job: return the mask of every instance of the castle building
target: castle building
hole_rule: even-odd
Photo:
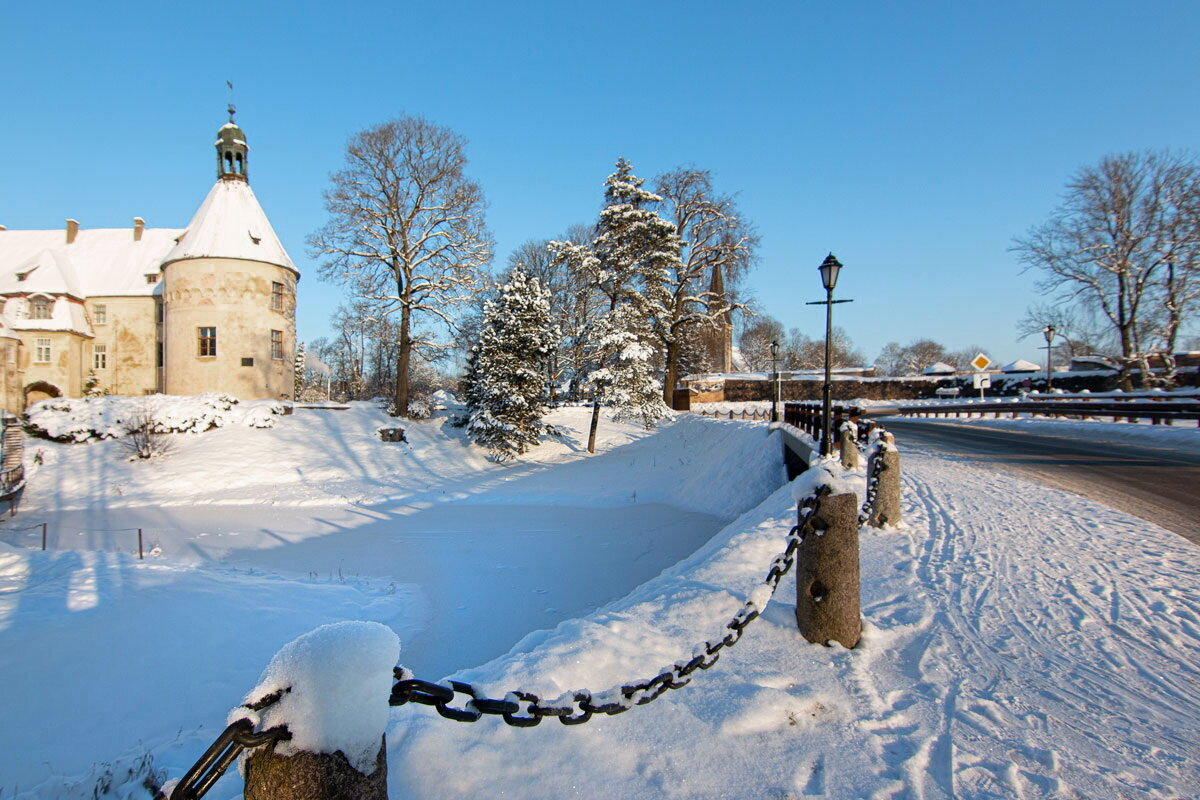
[[[195,394],[216,390],[242,399],[291,398],[294,386],[295,302],[298,273],[248,184],[248,145],[230,107],[230,121],[218,130],[216,182],[185,229],[150,229],[136,216],[130,229],[83,229],[73,218],[57,230],[8,230],[0,225],[0,406],[17,414],[29,404],[48,397],[78,397],[91,388],[111,394]]]

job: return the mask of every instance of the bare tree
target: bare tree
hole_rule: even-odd
[[[792,329],[788,337],[784,360],[786,369],[811,370],[823,369],[825,362],[825,339],[809,339],[797,329]],[[843,328],[835,326],[832,332],[830,352],[831,369],[865,365],[865,358],[861,352],[855,348],[851,339]]]
[[[329,222],[308,239],[313,256],[323,258],[321,274],[345,282],[355,296],[370,302],[381,317],[399,316],[395,366],[394,413],[407,417],[410,393],[409,370],[414,346],[433,347],[440,345],[426,324],[440,322],[453,329],[455,307],[470,299],[481,272],[491,260],[492,240],[484,224],[485,201],[480,187],[464,176],[464,139],[449,129],[417,117],[406,116],[368,128],[353,137],[347,147],[345,167],[331,176],[332,187],[324,193]]]
[[[902,376],[919,374],[923,369],[937,362],[945,360],[950,355],[943,345],[928,339],[918,339],[902,347],[896,342],[887,343],[881,352],[875,363],[880,374],[887,376]]]
[[[656,326],[665,363],[663,390],[664,402],[669,404],[678,376],[683,341],[705,330],[713,330],[730,325],[730,313],[741,305],[733,301],[732,289],[751,263],[758,240],[750,225],[739,216],[733,196],[716,194],[712,188],[710,172],[692,167],[680,167],[657,177],[655,193],[660,196],[664,214],[673,224],[681,245],[680,258],[667,278],[667,288],[671,295],[666,317]]]
[[[752,321],[747,323],[739,339],[739,351],[747,369],[754,371],[763,371],[772,369],[771,354],[771,342],[778,342],[781,348],[781,360],[784,356],[783,349],[785,343],[785,329],[779,321],[767,315],[758,315]]]
[[[1197,197],[1200,193],[1200,177],[1192,157],[1168,152],[1142,152],[1105,156],[1097,166],[1080,169],[1070,180],[1062,203],[1047,222],[1015,241],[1013,248],[1027,268],[1043,273],[1038,286],[1068,305],[1080,304],[1097,310],[1113,331],[1119,352],[1122,387],[1131,389],[1133,368],[1139,367],[1143,386],[1149,381],[1148,348],[1142,337],[1149,329],[1143,314],[1156,312],[1154,294],[1163,284],[1162,274],[1172,262],[1177,270],[1193,271],[1200,226],[1196,226]]]

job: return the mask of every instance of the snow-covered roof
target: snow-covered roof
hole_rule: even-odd
[[[1003,366],[999,369],[1003,373],[1012,373],[1037,372],[1042,369],[1039,365],[1024,359],[1019,359]]]
[[[934,375],[953,374],[957,372],[955,367],[944,362],[937,362],[928,366],[922,370],[922,375]]]
[[[150,296],[161,290],[160,284],[147,283],[145,275],[158,273],[163,259],[175,244],[175,240],[183,231],[179,229],[144,229],[140,241],[134,241],[133,228],[80,229],[72,243],[67,244],[64,229],[50,230],[0,230],[0,294],[27,294],[41,292],[49,294],[69,294],[80,298],[95,296]]]
[[[284,267],[300,274],[274,231],[248,183],[241,180],[218,180],[192,219],[178,243],[166,256],[162,265],[181,260],[199,258],[234,258],[268,263]]]
[[[51,306],[50,319],[35,319],[30,316],[31,299],[24,297],[14,297],[7,300],[4,307],[3,319],[13,331],[68,331],[91,337],[94,333],[86,314],[82,302],[64,297],[55,298]]]

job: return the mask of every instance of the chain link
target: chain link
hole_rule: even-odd
[[[230,724],[167,795],[160,790],[153,800],[198,800],[206,794],[244,750],[250,749],[293,738],[289,730],[283,725],[259,732],[253,731],[254,723],[249,717],[244,717]],[[242,707],[252,711],[260,711],[279,701],[291,689],[282,689]]]
[[[715,665],[723,649],[737,644],[747,626],[759,616],[761,610],[754,601],[747,601],[725,626],[727,633],[721,638],[695,646],[690,660],[675,663],[652,678],[611,688],[599,694],[586,690],[575,691],[555,700],[544,700],[531,692],[513,691],[500,700],[483,697],[478,689],[471,684],[452,680],[435,683],[418,679],[404,667],[397,667],[394,674],[396,680],[389,701],[392,706],[401,706],[411,702],[431,706],[444,718],[464,722],[476,722],[486,715],[499,716],[508,724],[515,727],[534,727],[545,717],[556,717],[563,725],[577,725],[587,722],[596,714],[615,715],[656,700],[668,691],[688,685],[694,672],[708,669]],[[801,503],[803,513],[799,523],[789,531],[785,551],[773,559],[763,583],[770,587],[770,598],[774,595],[782,578],[790,571],[819,499],[829,493],[829,487],[824,487]],[[455,697],[466,698],[456,705]]]

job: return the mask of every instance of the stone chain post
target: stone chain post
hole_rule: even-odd
[[[882,470],[879,474],[874,504],[870,511],[868,523],[871,527],[897,526],[901,521],[900,455],[894,444],[894,437],[889,433],[884,433],[881,445],[875,452],[868,467],[868,475],[872,474],[879,459]]]
[[[824,645],[835,641],[850,649],[857,645],[861,635],[859,544],[858,533],[858,497],[852,493],[821,496],[813,514],[809,517],[797,556],[797,601],[795,613],[799,630],[808,641]]]
[[[857,438],[850,428],[843,428],[840,434],[840,462],[843,468],[849,470],[857,470],[859,467],[859,453],[857,445]]]
[[[341,751],[332,754],[301,752],[288,756],[275,753],[275,744],[262,748],[250,755],[245,764],[245,800],[387,800],[387,771],[385,742],[381,741],[374,771],[367,776],[357,771]]]

